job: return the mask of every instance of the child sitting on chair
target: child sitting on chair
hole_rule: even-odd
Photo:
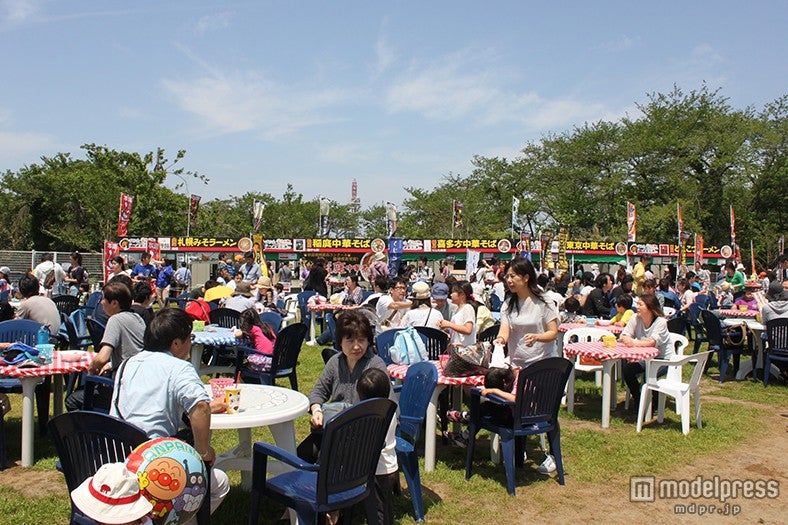
[[[101,466],[94,476],[89,477],[79,486],[71,492],[71,497],[74,504],[84,515],[101,525],[106,524],[147,525],[152,523],[149,516],[153,506],[141,493],[137,475],[127,469],[124,463],[109,463]]]

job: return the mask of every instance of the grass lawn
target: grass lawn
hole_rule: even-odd
[[[629,477],[642,475],[667,476],[679,465],[686,465],[703,458],[736,461],[729,452],[756,439],[762,420],[788,407],[788,392],[785,381],[775,379],[767,389],[749,378],[741,382],[729,381],[719,386],[715,380],[717,371],[714,364],[703,380],[703,430],[696,429],[693,421],[689,437],[681,434],[680,418],[674,413],[674,404],[669,402],[664,424],[651,423],[639,434],[635,432],[635,410],[625,411],[623,407],[623,389],[619,388],[619,407],[611,416],[610,429],[601,429],[601,391],[594,386],[592,375],[578,377],[575,415],[561,411],[562,441],[567,485],[561,488],[553,478],[538,474],[535,467],[544,459],[537,438],[528,441],[528,464],[517,472],[517,497],[506,495],[504,468],[489,461],[488,435],[481,433],[477,445],[472,479],[467,482],[464,477],[466,449],[438,444],[436,471],[422,474],[427,523],[514,523],[526,518],[525,510],[539,516],[559,515],[567,509],[566,499],[579,496],[589,488],[603,492],[611,487],[621,491],[628,487]],[[36,464],[28,470],[13,466],[0,474],[0,523],[67,523],[70,505],[62,478],[55,470],[56,455],[47,437],[37,437],[35,446]],[[229,472],[233,489],[214,517],[213,524],[245,524],[248,512],[248,494],[240,488],[239,472]],[[301,392],[308,393],[323,368],[319,348],[304,346],[298,371]],[[9,463],[19,459],[21,396],[11,395],[13,410],[6,417],[6,442]],[[397,523],[413,523],[412,510],[403,478],[403,495],[395,499],[395,511]],[[213,444],[219,454],[237,444],[236,431],[214,431]],[[263,513],[263,523],[274,523],[282,514],[283,508],[267,501]],[[302,416],[296,422],[297,442],[309,433],[308,416]],[[252,435],[255,440],[273,441],[267,429],[256,429]],[[578,507],[598,505],[593,494],[574,502]]]

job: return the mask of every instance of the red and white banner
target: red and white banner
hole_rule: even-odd
[[[699,262],[703,263],[703,256],[704,240],[702,235],[696,235],[695,240],[695,250],[694,257],[695,261],[699,261]]]
[[[119,255],[120,251],[118,243],[114,242],[104,241],[104,254],[103,275],[103,279],[106,284],[112,272],[111,263],[113,258]]]
[[[134,197],[121,192],[120,196],[119,215],[117,233],[118,237],[124,237],[128,235],[128,222],[130,221]]]
[[[731,239],[731,245],[733,249],[733,255],[734,259],[739,260],[739,250],[738,246],[736,242],[735,221],[735,215],[733,206],[731,204],[730,209],[730,225],[731,233],[730,232]]]
[[[628,242],[636,242],[637,225],[636,222],[636,208],[634,203],[627,202],[627,218]]]
[[[197,218],[201,197],[197,195],[192,194],[190,198],[189,219],[190,226],[195,226],[197,222]]]
[[[146,249],[147,253],[151,254],[152,259],[155,261],[162,261],[161,251],[160,244],[157,240],[148,238],[147,245]]]

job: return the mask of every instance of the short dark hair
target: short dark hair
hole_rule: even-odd
[[[369,320],[366,316],[354,310],[346,310],[336,317],[336,341],[339,345],[346,338],[351,338],[360,336],[365,337],[372,345],[373,337],[373,330]]]
[[[390,394],[391,384],[389,377],[387,373],[378,368],[367,368],[361,375],[356,385],[356,389],[360,400],[364,400],[372,398],[388,398]]]
[[[18,284],[21,295],[25,298],[31,297],[39,294],[40,284],[37,278],[31,274],[27,273],[21,277]]]
[[[152,257],[150,253],[146,251],[147,252],[143,252],[140,257],[141,260],[146,258],[150,258]]]
[[[595,287],[598,288],[602,288],[607,282],[608,278],[612,281],[614,280],[612,275],[609,273],[603,272],[598,275],[595,282]]]
[[[129,276],[124,273],[122,273],[113,277],[109,280],[107,284],[114,283],[120,283],[126,285],[130,291],[133,285],[133,282]]]
[[[502,368],[495,367],[497,368],[490,368],[486,374],[484,384],[485,388],[496,388],[510,393],[514,385],[514,372],[510,367]]]
[[[391,289],[395,288],[398,284],[403,284],[407,287],[408,282],[405,278],[401,277],[395,277],[388,282],[388,286],[390,290]]]
[[[133,302],[143,303],[149,299],[152,294],[151,288],[149,284],[144,282],[138,282],[134,284],[132,296]]]
[[[616,299],[616,306],[622,307],[629,310],[632,306],[632,297],[627,294],[620,294]]]
[[[374,286],[376,286],[380,289],[383,290],[387,290],[388,288],[388,277],[382,276],[380,275],[375,278],[374,282]]]
[[[250,251],[244,253],[244,258],[247,259],[254,259],[255,257],[254,253]]]
[[[564,309],[568,312],[577,314],[580,313],[581,307],[580,303],[578,299],[574,297],[568,297],[564,302]]]
[[[347,275],[347,278],[351,280],[354,284],[358,285],[359,279],[358,275],[352,273]]]
[[[122,311],[126,311],[130,310],[132,301],[132,292],[130,287],[121,282],[112,280],[102,290],[103,296],[106,301],[117,301]],[[146,285],[150,290],[150,286],[146,283],[140,283]]]
[[[191,337],[192,325],[192,319],[185,311],[178,308],[165,308],[156,313],[150,322],[145,332],[144,341],[145,350],[163,352],[169,351],[173,341],[177,339],[182,340],[186,340]]]

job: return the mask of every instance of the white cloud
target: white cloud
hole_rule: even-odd
[[[194,31],[199,34],[220,30],[229,27],[231,19],[233,15],[229,12],[216,13],[218,14],[207,15],[200,17],[195,24]]]
[[[162,84],[181,108],[199,117],[210,132],[227,133],[258,131],[265,139],[271,139],[294,132],[299,129],[324,123],[332,120],[320,112],[349,97],[343,90],[321,89],[299,91],[289,86],[282,85],[253,72],[234,74],[225,74],[216,72],[199,78],[182,80],[164,79]]]
[[[53,136],[41,133],[11,132],[0,132],[0,155],[10,157],[18,157],[54,150],[58,148],[58,143]]]
[[[26,20],[37,13],[40,9],[39,0],[3,0],[2,5],[2,9],[5,16],[9,21],[16,22],[20,22]]]
[[[697,46],[691,50],[689,62],[693,62],[706,65],[715,64],[723,62],[722,56],[716,51],[712,45],[705,43]]]

